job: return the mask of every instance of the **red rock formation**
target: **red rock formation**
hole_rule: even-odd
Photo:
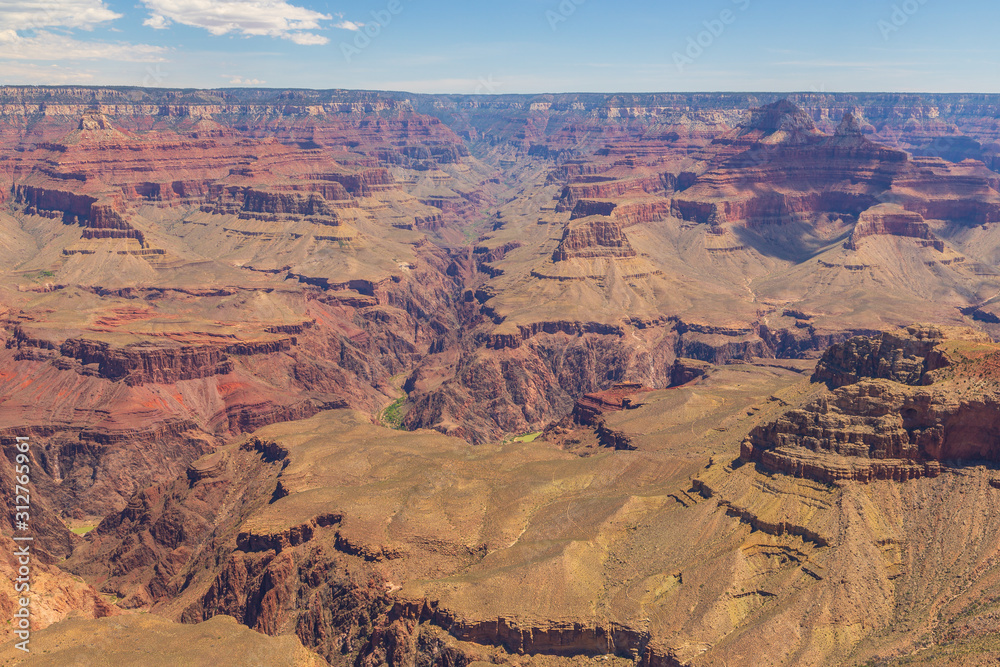
[[[558,247],[553,254],[553,261],[558,262],[576,258],[619,258],[636,257],[637,254],[623,232],[621,224],[612,219],[599,216],[592,216],[567,224]]]
[[[562,194],[560,203],[556,210],[574,210],[578,202],[585,199],[594,200],[623,197],[630,193],[641,195],[648,194],[668,194],[668,183],[670,179],[663,175],[654,175],[620,180],[612,180],[589,183],[577,183],[566,186]]]
[[[492,249],[482,246],[475,247],[473,251],[478,257],[480,262],[487,263],[493,263],[503,260],[509,252],[525,245],[519,241],[513,241]]]
[[[215,205],[205,207],[213,213],[245,213],[252,217],[277,220],[279,216],[255,216],[251,214],[277,214],[287,219],[303,216],[322,216],[330,219],[328,224],[337,225],[337,213],[329,204],[325,196],[317,192],[306,195],[299,193],[266,192],[250,188],[226,188]]]
[[[229,373],[234,368],[225,355],[226,349],[222,347],[160,347],[149,345],[141,345],[115,349],[106,343],[71,338],[60,346],[61,358],[55,360],[54,364],[62,369],[84,373],[84,367],[95,363],[97,375],[112,381],[122,380],[131,386],[147,383],[171,383]],[[67,362],[61,359],[72,359],[78,363]]]
[[[933,235],[929,227],[920,214],[908,211],[897,205],[881,204],[863,212],[859,217],[848,244],[850,248],[857,250],[861,241],[866,237],[878,235],[886,235],[913,238],[928,241],[936,250],[944,251],[944,244]]]
[[[624,229],[633,225],[662,221],[666,219],[671,215],[672,203],[669,199],[652,199],[648,200],[628,201],[617,205],[611,217],[619,221]]]
[[[930,378],[926,374],[949,364],[948,359],[934,349],[946,340],[965,340],[977,342],[990,342],[987,335],[977,331],[945,327],[912,326],[898,332],[888,331],[871,336],[858,336],[828,348],[818,363],[812,378],[813,382],[825,382],[832,389],[856,383],[865,378],[888,379],[899,383],[913,386],[930,383]]]
[[[755,429],[741,446],[741,460],[755,462],[770,470],[830,483],[847,480],[867,482],[880,478],[901,481],[939,474],[944,466],[979,460],[1000,461],[1000,452],[990,434],[1000,423],[1000,395],[993,389],[970,396],[965,388],[970,378],[992,373],[998,348],[979,332],[912,327],[905,333],[884,333],[881,338],[858,337],[831,348],[818,365],[814,380],[825,381],[837,389],[801,409],[790,411],[773,423]],[[962,350],[972,346],[972,356],[958,357],[947,349],[957,340]]]
[[[634,409],[641,405],[641,395],[654,390],[638,383],[628,382],[615,383],[609,390],[588,393],[577,400],[570,415],[556,423],[550,425],[544,430],[546,441],[560,443],[565,440],[565,436],[572,433],[581,426],[593,431],[597,444],[602,447],[617,450],[635,450],[631,440],[626,434],[607,427],[604,416],[606,413]]]
[[[751,110],[749,123],[741,135],[757,134],[762,136],[785,135],[779,138],[795,143],[806,143],[820,135],[811,117],[793,103],[787,100],[780,100],[775,103]]]
[[[72,216],[76,219],[86,220],[90,218],[92,205],[97,202],[97,198],[85,195],[77,195],[69,191],[56,190],[29,185],[15,184],[13,196],[15,203],[24,205],[29,213],[44,212],[57,212]]]
[[[679,358],[675,361],[671,371],[671,379],[670,386],[672,387],[684,385],[705,376],[711,368],[711,364],[706,362],[693,359]]]
[[[334,182],[343,186],[348,193],[361,197],[370,196],[374,193],[399,188],[386,168],[364,169],[357,174],[340,174],[334,173],[314,174],[306,177],[313,180]]]
[[[881,193],[899,191],[902,206],[927,218],[993,220],[999,199],[984,169],[968,165],[949,166],[938,160],[935,173],[929,172],[927,159],[910,160],[906,153],[876,144],[863,136],[858,118],[846,113],[834,135],[826,137],[817,131],[809,118],[791,104],[780,102],[755,112],[747,126],[732,136],[718,142],[730,151],[741,151],[729,158],[719,157],[715,166],[697,177],[693,185],[673,200],[674,215],[693,221],[714,224],[735,222],[752,225],[776,223],[811,218],[822,212],[856,217],[877,204]],[[881,210],[874,211],[858,233],[858,240],[879,230],[931,240],[924,231],[905,225],[903,217],[877,223]]]
[[[616,203],[612,201],[605,201],[586,199],[582,199],[577,202],[572,211],[571,220],[597,215],[598,216],[610,217],[613,212],[617,207]]]
[[[575,204],[570,220],[592,216],[599,216],[610,217],[620,222],[623,228],[632,225],[664,220],[671,215],[671,201],[667,199],[657,199],[619,202],[582,199]]]
[[[517,333],[512,334],[490,333],[483,341],[485,347],[494,349],[513,348],[518,348],[527,340],[542,333],[549,334],[563,333],[573,336],[579,336],[592,333],[622,337],[624,333],[621,327],[591,322],[551,321],[553,322],[536,322],[529,326],[519,324]]]
[[[630,396],[644,392],[653,391],[649,388],[643,388],[640,383],[615,383],[610,389],[599,392],[588,393],[576,401],[572,414],[578,424],[590,426],[596,426],[599,418],[603,413],[625,410],[635,407]]]
[[[532,627],[504,618],[487,621],[469,621],[459,618],[429,600],[421,603],[396,603],[389,615],[389,626],[372,636],[370,643],[366,648],[367,658],[364,665],[383,664],[401,638],[413,633],[418,622],[424,621],[432,623],[460,640],[486,646],[502,646],[508,652],[514,654],[568,656],[596,656],[631,655],[637,667],[679,667],[683,664],[671,649],[654,645],[648,633],[615,623],[599,624],[592,626],[572,622],[552,623]]]

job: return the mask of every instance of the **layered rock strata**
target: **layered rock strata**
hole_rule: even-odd
[[[865,482],[883,478],[900,481],[938,475],[945,466],[1000,459],[1000,452],[990,434],[1000,425],[1000,401],[994,375],[1000,349],[980,332],[917,327],[898,332],[888,332],[877,337],[857,337],[829,349],[818,364],[813,380],[827,383],[834,390],[802,408],[790,411],[773,423],[757,428],[741,445],[741,459],[781,473],[829,483],[851,480]]]

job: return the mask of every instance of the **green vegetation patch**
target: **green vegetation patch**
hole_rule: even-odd
[[[408,397],[404,396],[397,399],[382,411],[380,421],[387,427],[399,430],[403,430],[403,421],[404,413],[403,408],[407,398]]]

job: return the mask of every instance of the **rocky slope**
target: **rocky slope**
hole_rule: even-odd
[[[110,619],[95,620],[73,619],[64,621],[37,633],[31,645],[45,647],[27,656],[10,645],[0,648],[0,659],[5,664],[57,666],[72,664],[140,664],[166,667],[179,664],[225,664],[255,666],[319,667],[326,663],[291,637],[265,638],[239,625],[231,618],[219,616],[201,624],[187,625],[172,623],[154,615],[123,615]]]
[[[685,471],[697,469],[697,456],[671,454],[651,465],[650,461],[576,457],[547,445],[482,446],[474,450],[460,440],[428,432],[403,433],[374,427],[358,413],[333,412],[300,422],[271,426],[196,463],[184,478],[146,490],[123,512],[105,520],[66,566],[122,597],[126,606],[151,606],[154,611],[193,623],[223,612],[266,634],[294,633],[333,664],[406,664],[413,660],[503,659],[507,652],[557,656],[606,654],[637,655],[643,664],[679,664],[665,637],[631,618],[628,589],[617,582],[619,550],[609,540],[623,531],[622,521],[639,520],[674,500],[642,501],[625,490],[639,474],[644,485],[670,478],[685,489]],[[595,565],[594,577],[618,590],[600,598],[601,613],[586,612],[595,590],[587,578],[575,584],[570,574]],[[532,595],[507,593],[485,602],[509,582],[510,569],[533,582],[549,581]],[[788,386],[796,374],[763,378],[764,387]],[[556,605],[566,609],[568,622],[549,621]],[[607,475],[620,469],[589,492],[585,480]],[[660,562],[642,568],[658,581]],[[590,555],[585,545],[592,530],[598,541]],[[594,511],[574,510],[581,501]]]
[[[930,645],[989,641],[995,611],[997,495],[989,458],[994,442],[983,416],[1000,414],[1000,407],[977,397],[931,405],[941,420],[945,448],[964,442],[965,451],[938,452],[939,474],[852,475],[818,482],[802,470],[782,470],[737,458],[740,443],[757,443],[817,406],[839,402],[841,431],[826,427],[843,452],[813,452],[832,464],[850,458],[890,465],[875,447],[901,442],[891,428],[848,426],[848,409],[867,409],[860,418],[899,418],[883,394],[867,394],[849,405],[847,388],[894,386],[894,393],[927,392],[993,374],[997,346],[974,333],[918,327],[855,341],[828,352],[810,383],[809,366],[681,364],[677,376],[688,383],[654,392],[627,385],[579,401],[579,420],[630,439],[631,447],[573,453],[559,440],[478,447],[428,431],[406,433],[373,427],[362,414],[340,411],[270,427],[196,462],[184,477],[146,490],[123,512],[105,520],[67,565],[104,588],[170,617],[195,622],[222,613],[266,634],[293,634],[333,664],[448,664],[479,661],[537,666],[602,655],[632,658],[642,665],[742,664],[764,655],[776,665],[862,664],[898,658]],[[831,392],[818,377],[851,364],[857,374],[868,370],[906,380],[864,379]],[[869,459],[858,451],[861,443],[873,445]],[[927,463],[911,451],[908,466]]]

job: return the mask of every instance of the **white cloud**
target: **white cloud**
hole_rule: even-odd
[[[143,22],[143,25],[159,30],[169,28],[170,23],[163,15],[152,15]]]
[[[18,31],[33,30],[56,27],[91,29],[97,25],[120,18],[121,14],[111,11],[103,0],[4,0],[0,5],[0,30],[13,30]]]
[[[107,60],[130,62],[153,62],[162,60],[167,50],[161,47],[120,43],[80,41],[66,34],[63,30],[90,30],[99,25],[118,19],[121,15],[109,9],[103,0],[0,0],[0,58],[20,61]],[[73,70],[60,71],[44,67],[37,69],[40,81],[63,81],[88,80],[90,75],[73,74]],[[26,67],[20,67],[21,72],[36,71]]]
[[[0,59],[51,61],[78,60],[112,60],[130,62],[151,62],[162,61],[167,49],[160,47],[147,45],[123,43],[91,42],[80,41],[65,35],[41,31],[36,32],[32,37],[22,37],[9,31],[0,32]]]
[[[144,24],[156,28],[166,27],[169,21],[201,28],[216,36],[232,33],[248,36],[268,36],[292,40],[298,44],[314,45],[328,43],[328,38],[306,31],[321,30],[321,20],[332,20],[332,16],[290,4],[282,0],[142,0],[151,14]]]
[[[301,33],[292,33],[289,37],[294,43],[302,45],[322,45],[328,43],[328,38],[311,33],[299,32]]]
[[[3,83],[13,85],[24,84],[33,85],[94,84],[96,72],[53,64],[49,65],[40,65],[32,63],[18,62],[3,62],[0,66],[3,72]]]
[[[346,20],[342,20],[333,26],[340,29],[354,31],[359,31],[363,28],[365,24],[363,23]]]
[[[230,84],[237,85],[262,85],[266,83],[266,81],[254,78],[250,79],[245,79],[239,76],[234,76],[229,82]],[[228,75],[224,75],[222,76],[228,77]]]

